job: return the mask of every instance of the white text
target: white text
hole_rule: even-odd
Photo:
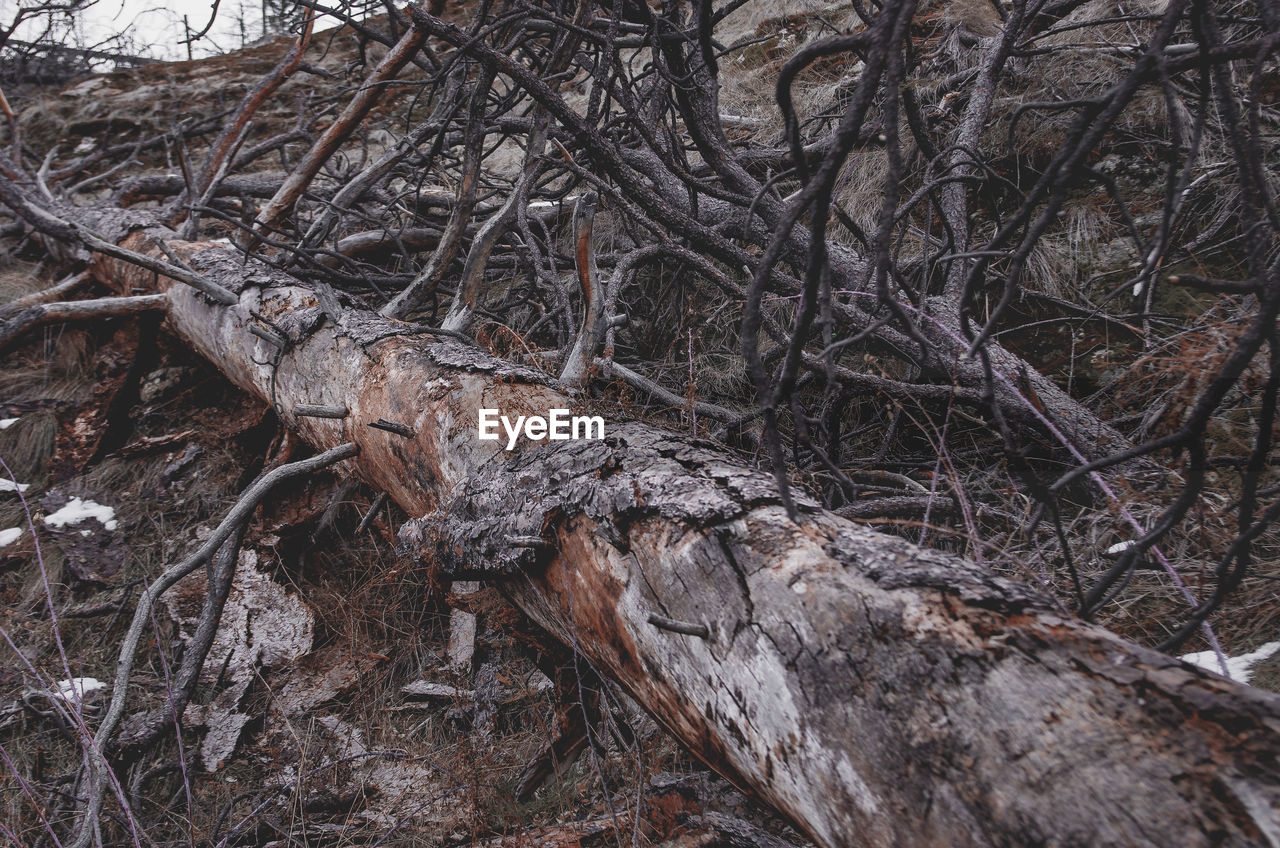
[[[481,408],[478,417],[478,435],[480,440],[501,440],[504,431],[506,438],[506,450],[513,450],[521,433],[529,440],[546,439],[552,441],[604,438],[604,419],[599,416],[572,416],[569,409],[550,409],[546,417],[538,415],[517,416],[513,422],[508,416],[499,414],[498,409]]]

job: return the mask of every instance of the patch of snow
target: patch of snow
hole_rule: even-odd
[[[30,484],[16,484],[11,480],[0,477],[0,492],[25,492],[30,486]]]
[[[13,418],[0,419],[0,430],[4,430],[10,427],[20,420],[17,416]]]
[[[570,210],[580,197],[576,195],[569,195],[558,201],[548,201],[542,200],[529,202],[526,207],[526,213],[536,217],[540,217],[558,213],[562,210]]]
[[[73,497],[67,504],[52,514],[44,518],[45,523],[57,527],[63,527],[67,525],[75,525],[88,518],[95,518],[108,530],[116,530],[117,524],[113,508],[99,504],[91,500],[83,500],[78,497]]]
[[[1239,656],[1226,658],[1228,675],[1231,679],[1244,683],[1249,682],[1252,667],[1280,651],[1280,641],[1274,641],[1265,644],[1253,651]],[[1179,659],[1215,673],[1221,673],[1221,666],[1214,651],[1206,651],[1182,655]]]
[[[21,537],[23,532],[22,528],[8,528],[10,529],[0,530],[0,547],[6,546],[14,542]]]
[[[105,688],[106,684],[94,678],[84,677],[60,681],[54,685],[52,694],[57,697],[69,703],[73,703],[83,700],[83,697],[89,693]]]
[[[80,531],[80,535],[83,537],[88,537],[92,535],[92,530],[85,529]]]

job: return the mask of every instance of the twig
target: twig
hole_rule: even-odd
[[[278,483],[315,472],[358,454],[359,449],[354,443],[346,443],[310,458],[280,466],[265,474],[246,489],[223,520],[199,549],[185,560],[171,567],[148,586],[140,597],[131,626],[122,644],[109,707],[94,737],[94,746],[89,755],[90,765],[87,807],[78,820],[77,837],[69,848],[87,848],[97,825],[109,766],[104,753],[123,715],[132,666],[152,606],[163,593],[207,561],[235,533],[244,525],[257,507]]]
[[[81,271],[67,277],[50,287],[16,299],[0,307],[0,319],[4,319],[27,307],[53,302],[82,285],[90,279],[88,271]]]
[[[114,297],[75,301],[48,303],[31,306],[11,316],[0,325],[0,351],[30,329],[46,324],[134,316],[150,312],[163,311],[168,307],[168,296],[163,294]]]

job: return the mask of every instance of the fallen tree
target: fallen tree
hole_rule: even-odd
[[[1065,616],[1047,599],[965,561],[839,520],[794,490],[799,520],[790,520],[771,479],[706,444],[644,425],[610,421],[604,440],[526,443],[509,453],[476,435],[480,408],[516,413],[573,407],[575,402],[546,377],[453,339],[357,309],[329,307],[315,291],[224,246],[169,241],[169,251],[207,281],[236,294],[226,306],[185,284],[159,278],[169,329],[241,387],[270,401],[285,422],[320,451],[351,443],[359,449],[348,470],[419,517],[401,531],[404,548],[452,577],[493,580],[522,610],[611,679],[709,765],[786,814],[821,845],[1022,844],[1259,845],[1280,839],[1280,698],[1225,680]],[[128,261],[98,256],[91,272],[114,289],[152,291],[157,275]],[[163,229],[135,230],[137,217],[106,215],[88,223],[140,253]]]
[[[94,151],[58,168],[20,144],[17,114],[8,113],[14,160],[1,159],[0,202],[72,266],[89,258],[95,279],[122,296],[70,305],[41,298],[9,316],[0,343],[43,323],[164,311],[170,330],[326,456],[359,452],[342,467],[415,515],[400,533],[404,553],[448,579],[489,581],[720,772],[766,799],[822,844],[1279,844],[1276,698],[1219,679],[1072,618],[1096,614],[1156,567],[1190,609],[1156,631],[1170,649],[1199,631],[1218,649],[1208,618],[1244,580],[1279,514],[1271,452],[1280,378],[1276,324],[1280,294],[1266,132],[1277,116],[1234,80],[1265,89],[1278,21],[1176,0],[1152,15],[1072,1],[949,11],[908,3],[845,11],[846,33],[818,14],[817,34],[785,53],[781,38],[761,54],[781,115],[780,135],[736,136],[764,119],[722,113],[729,56],[759,43],[748,29],[728,48],[715,28],[743,4],[541,6],[478,14],[465,29],[415,5],[375,39],[390,48],[316,138],[326,105],[300,107],[296,125],[238,153],[265,98],[300,68],[309,31],[227,119],[198,172],[183,157],[191,127]],[[477,438],[481,408],[515,416],[584,407],[620,383],[679,411],[731,445],[767,451],[772,478],[718,446],[636,422],[623,402],[602,440],[504,445]],[[1032,269],[1058,248],[1064,216],[1073,230],[1127,231],[1121,291],[1143,301],[1130,316],[1031,289]],[[919,547],[835,517],[905,513],[928,535],[941,509],[958,514],[974,561],[986,556],[992,525],[1071,579],[1054,600],[987,572],[980,563]],[[1073,326],[1094,323],[1136,337],[1126,370],[1156,389],[1108,404],[1079,399]],[[59,202],[161,144],[178,148],[182,180],[145,178],[118,197],[178,196],[164,212],[69,206]],[[130,670],[122,658],[110,717],[99,730],[76,848],[92,840]],[[1067,325],[1067,375],[1056,381],[1004,340],[1037,325]],[[422,71],[401,138],[361,130],[396,94],[411,64]],[[1154,310],[1157,282],[1222,296],[1178,321]],[[694,340],[745,368],[700,401]],[[1162,200],[1132,165],[1105,162],[1137,148],[1167,164]],[[915,455],[878,488],[853,479],[907,444]],[[523,366],[484,351],[481,321],[512,336]],[[229,171],[278,150],[286,173],[244,178]],[[688,345],[684,394],[671,390],[671,349]],[[1046,45],[1100,62],[1076,79]],[[970,425],[969,477],[956,471],[957,428]],[[1234,196],[1206,207],[1205,188],[1230,171]],[[218,573],[234,568],[236,530],[228,527]],[[1018,326],[1026,301],[1049,305],[1048,318]],[[581,725],[595,720],[600,694],[589,682]],[[1004,566],[1031,566],[1014,544],[999,551]],[[1190,532],[1205,511],[1226,533]],[[1164,112],[1164,127],[1144,124],[1153,99]],[[189,685],[201,660],[185,660],[177,680]],[[805,474],[808,495],[788,483],[788,472]],[[1196,568],[1203,601],[1184,584]],[[998,511],[1026,493],[1026,511]],[[214,228],[225,242],[189,240]],[[1160,211],[1139,224],[1130,208]]]

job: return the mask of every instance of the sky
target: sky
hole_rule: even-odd
[[[132,27],[141,54],[160,59],[187,59],[187,48],[182,42],[184,37],[183,16],[193,30],[197,32],[208,22],[213,6],[212,0],[98,0],[79,14],[85,43],[92,45]],[[261,4],[257,0],[222,0],[217,19],[206,40],[193,46],[193,56],[200,57],[240,47],[240,20],[245,18],[248,41],[260,35]],[[0,0],[0,26],[7,27],[19,5],[33,5],[37,0]],[[16,38],[35,37],[29,26],[15,34]]]

